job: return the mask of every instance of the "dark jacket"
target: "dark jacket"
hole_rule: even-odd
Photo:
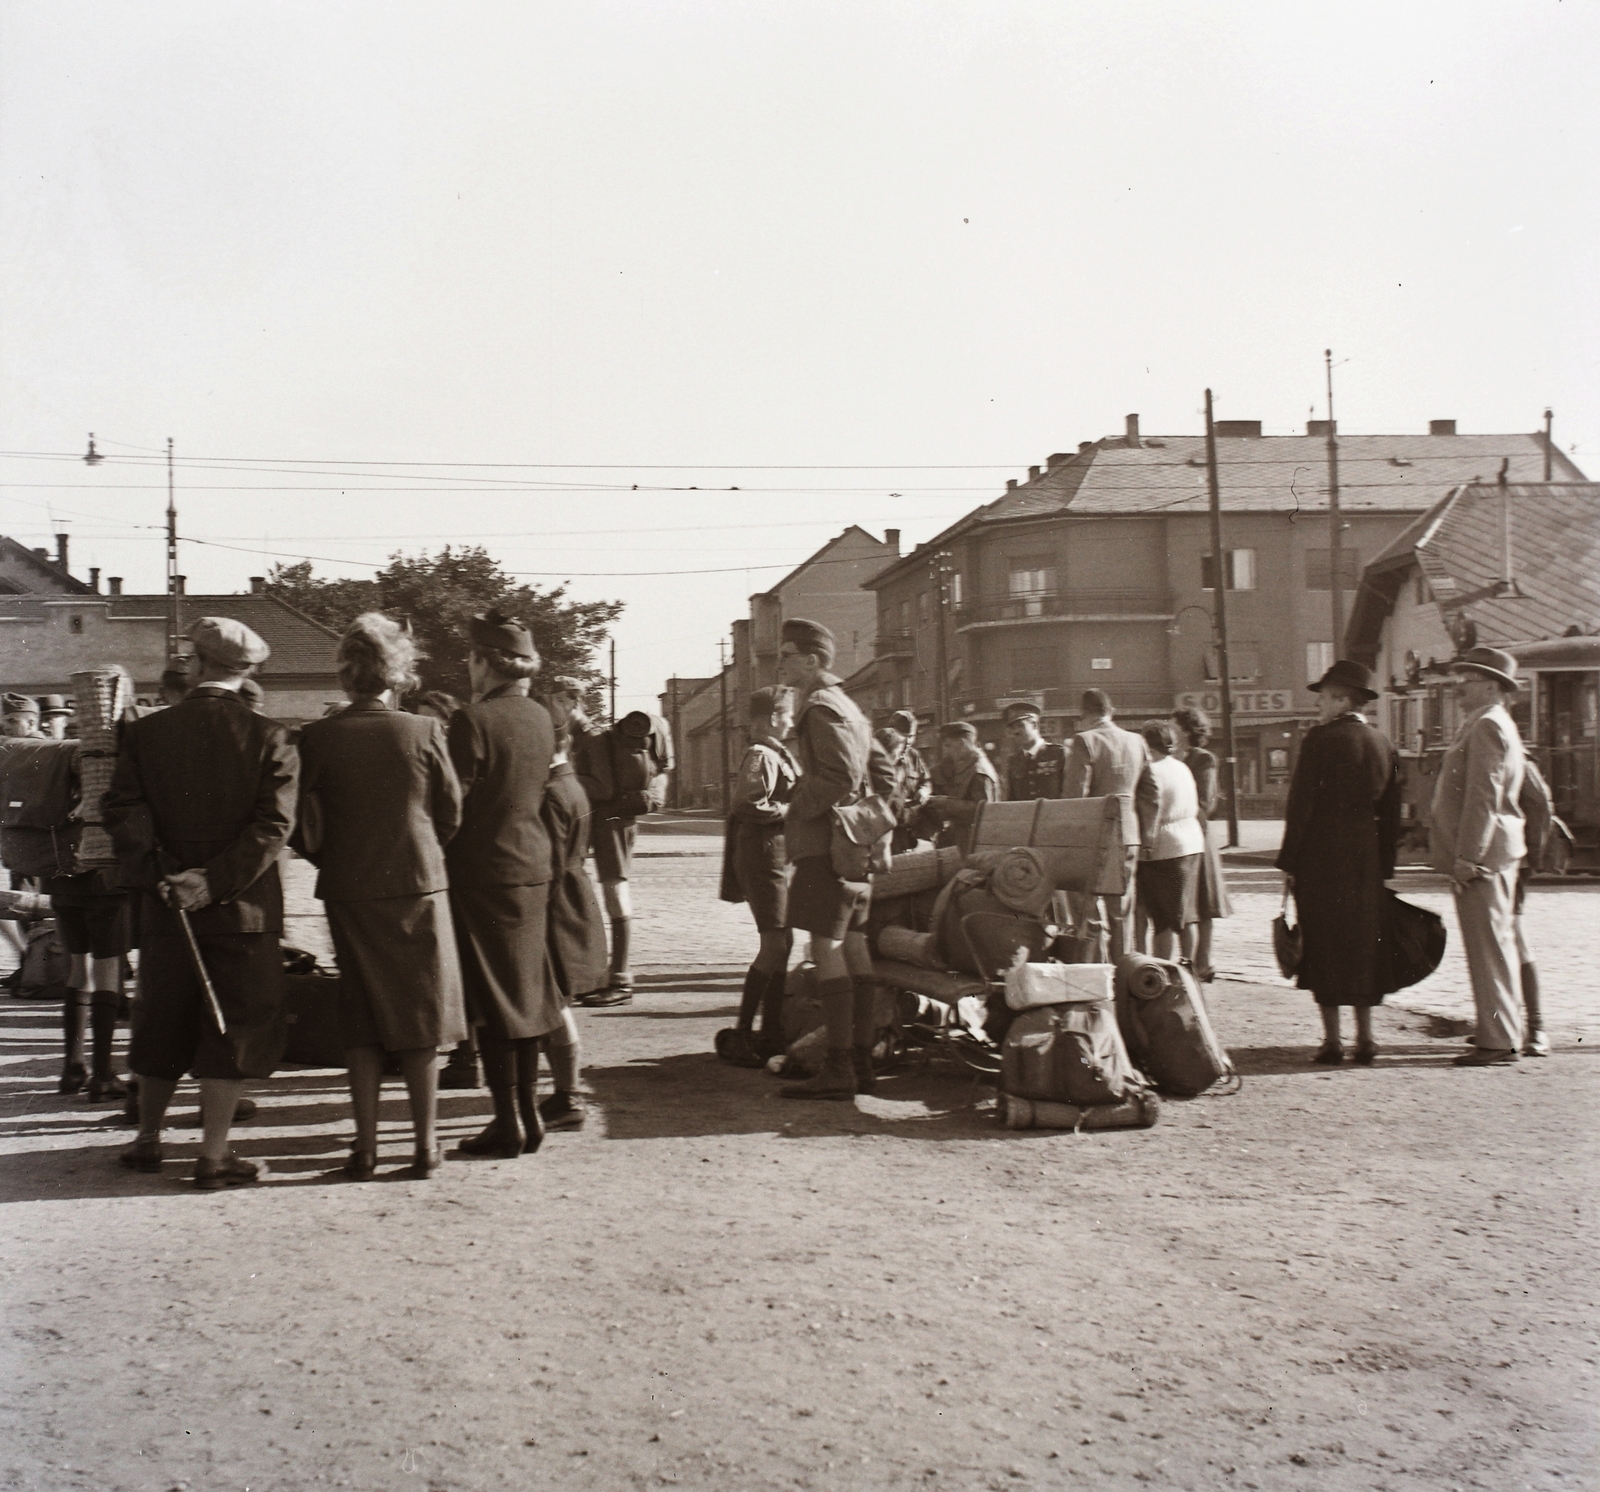
[[[1066,748],[1058,742],[1042,740],[1031,750],[1015,750],[1007,763],[1005,797],[1011,801],[1026,801],[1040,799],[1058,799],[1064,796],[1063,785],[1067,762]]]
[[[197,934],[278,932],[282,927],[282,890],[276,863],[294,827],[299,759],[284,727],[255,713],[232,691],[202,684],[176,705],[126,725],[103,813],[127,883],[155,893],[162,875],[198,867],[206,872],[213,903],[191,914]]]
[[[334,716],[305,725],[300,740],[302,812],[294,844],[319,870],[315,896],[325,901],[354,901],[429,894],[449,887],[443,847],[456,835],[462,816],[462,789],[447,752],[443,726],[434,718],[397,712],[376,701],[361,700]],[[321,817],[321,844],[315,852],[306,850],[302,836]]]
[[[554,727],[546,707],[505,685],[453,715],[448,727],[448,750],[466,797],[461,826],[445,853],[453,889],[477,886],[547,884],[553,877],[549,837],[541,813],[554,748]]]
[[[962,765],[953,766],[941,757],[932,770],[932,793],[919,814],[918,827],[934,840],[936,848],[956,846],[968,851],[980,805],[1000,799],[1000,785],[998,773],[985,752],[978,747],[976,757]]]
[[[1304,945],[1298,985],[1316,992],[1323,1003],[1370,1003],[1387,991],[1388,963],[1384,947],[1384,881],[1394,872],[1401,797],[1396,757],[1390,742],[1358,715],[1348,714],[1310,729],[1304,738],[1290,787],[1284,837],[1277,860],[1278,868],[1293,876]]]
[[[610,980],[604,917],[597,894],[584,865],[590,838],[590,806],[573,767],[565,763],[552,768],[541,811],[551,844],[552,879],[547,911],[547,937],[552,966],[563,995],[570,1001],[605,988]]]
[[[791,798],[784,829],[789,862],[830,854],[834,807],[846,805],[869,793],[889,797],[895,786],[893,765],[883,747],[874,739],[869,721],[832,675],[823,674],[817,687],[803,700],[795,726],[795,755],[801,773]]]

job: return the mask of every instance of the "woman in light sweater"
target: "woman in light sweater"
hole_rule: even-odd
[[[1170,959],[1180,952],[1183,960],[1192,964],[1198,919],[1198,882],[1205,842],[1194,776],[1182,761],[1172,755],[1179,742],[1176,727],[1164,721],[1150,721],[1141,731],[1151,759],[1151,774],[1160,792],[1155,805],[1139,804],[1141,840],[1137,878],[1139,902],[1154,932],[1153,951],[1157,957]]]

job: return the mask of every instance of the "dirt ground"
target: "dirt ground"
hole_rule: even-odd
[[[1169,1103],[1154,1130],[1090,1135],[1004,1133],[967,1077],[941,1064],[898,1074],[854,1106],[788,1104],[767,1075],[722,1068],[707,1050],[737,996],[730,974],[651,976],[633,1008],[584,1016],[594,1119],[518,1162],[451,1162],[434,1182],[339,1183],[346,1115],[338,1074],[285,1073],[261,1090],[263,1117],[240,1129],[242,1152],[271,1159],[276,1180],[251,1192],[195,1194],[177,1160],[153,1178],[111,1164],[126,1135],[52,1092],[56,1009],[6,1001],[4,1486],[45,1489],[165,1489],[774,1487],[1544,1488],[1594,1485],[1595,1064],[1586,1050],[1509,1070],[1455,1071],[1414,1015],[1381,1013],[1379,1066],[1328,1072],[1305,1065],[1311,1013],[1292,991],[1218,984],[1214,1015],[1246,1078],[1238,1096]],[[452,1137],[478,1124],[483,1096],[459,1093],[444,1102]],[[387,1088],[391,1168],[408,1148],[399,1088]],[[176,1155],[193,1156],[193,1131],[178,1130]]]

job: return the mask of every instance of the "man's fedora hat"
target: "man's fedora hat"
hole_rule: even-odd
[[[1003,723],[1007,725],[1015,721],[1028,718],[1039,719],[1042,715],[1041,709],[1033,703],[1028,701],[1018,701],[1006,705],[1003,714]]]
[[[533,659],[538,656],[531,633],[519,619],[505,615],[495,608],[470,617],[468,624],[468,633],[471,643],[482,648],[492,648],[514,657]]]
[[[41,716],[48,718],[72,714],[63,696],[58,694],[50,694],[40,697],[39,703]]]
[[[1512,689],[1520,688],[1514,674],[1518,663],[1509,652],[1486,646],[1477,646],[1451,661],[1452,670],[1468,670],[1484,674]]]
[[[1332,686],[1352,692],[1369,701],[1378,698],[1378,691],[1371,688],[1372,675],[1368,668],[1352,660],[1341,659],[1336,661],[1321,679],[1308,686],[1312,692],[1321,692],[1325,687]]]

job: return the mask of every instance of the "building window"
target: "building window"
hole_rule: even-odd
[[[1311,590],[1331,590],[1331,551],[1325,548],[1306,550],[1306,589]],[[1359,582],[1360,561],[1358,553],[1350,548],[1340,547],[1340,577],[1342,590],[1348,593],[1354,592]]]
[[[901,600],[898,607],[899,615],[899,630],[903,633],[909,633],[911,629],[911,603],[909,599]]]
[[[1229,654],[1230,683],[1258,683],[1261,678],[1261,667],[1258,645],[1245,643],[1230,643]],[[1205,676],[1208,683],[1220,680],[1220,666],[1218,652],[1215,645],[1207,645],[1205,652]]]
[[[963,578],[961,572],[956,571],[951,573],[949,581],[949,593],[950,603],[953,608],[959,608],[963,603]]]
[[[1037,691],[1056,687],[1057,651],[1052,648],[1027,648],[1013,650],[1011,654],[1010,688],[1021,691]]]
[[[923,591],[917,595],[917,618],[919,626],[924,626],[928,624],[930,617],[930,611],[929,592]]]
[[[1419,570],[1415,577],[1415,605],[1425,605],[1433,602],[1435,598],[1430,585],[1425,575]]]
[[[1235,549],[1226,551],[1226,589],[1233,591],[1254,591],[1257,587],[1257,576],[1256,551],[1252,549]],[[1201,556],[1202,590],[1215,590],[1215,557],[1211,553]]]
[[[1306,643],[1306,676],[1308,684],[1316,682],[1331,668],[1335,659],[1334,644],[1330,642]]]
[[[1034,555],[1009,559],[1009,594],[1014,597],[1054,593],[1057,585],[1054,557],[1050,555]]]

